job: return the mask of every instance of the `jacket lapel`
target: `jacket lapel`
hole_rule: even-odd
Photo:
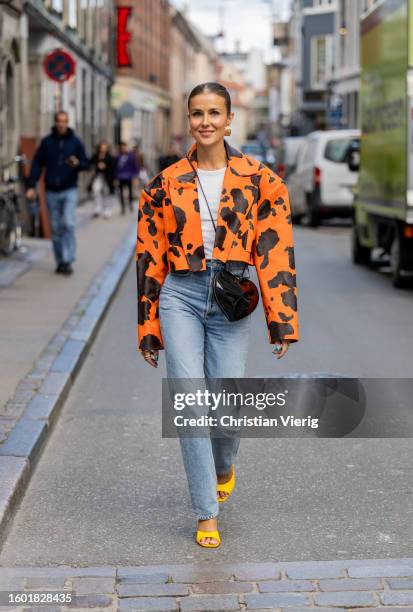
[[[257,174],[261,166],[259,162],[249,159],[236,149],[232,147],[224,140],[227,156],[227,168],[225,173],[216,222],[217,229],[214,246],[213,257],[226,261],[231,249],[234,236],[238,234],[253,204],[258,199],[259,187]],[[182,246],[184,250],[190,269],[194,271],[206,269],[199,204],[199,197],[195,171],[198,167],[197,158],[197,147],[195,142],[187,152],[186,157],[179,162],[168,180],[171,200],[176,221],[176,231],[169,241],[177,247]],[[192,252],[194,245],[196,252]]]

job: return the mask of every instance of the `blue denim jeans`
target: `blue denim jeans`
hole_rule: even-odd
[[[55,257],[57,263],[71,263],[75,261],[76,257],[76,249],[75,226],[76,222],[75,213],[78,200],[78,187],[68,189],[56,192],[47,190],[46,197],[51,227],[53,248]]]
[[[222,268],[224,264],[217,260],[207,261],[207,271],[190,272],[186,274],[168,273],[160,292],[159,310],[161,330],[164,344],[167,374],[168,378],[243,378],[247,358],[251,315],[235,322],[228,321],[214,299],[211,281],[216,270]],[[199,520],[218,516],[217,485],[216,475],[228,473],[235,460],[240,441],[239,436],[233,434],[228,437],[191,437],[179,434],[181,448],[193,510]],[[228,268],[235,273],[243,272],[244,264],[236,262],[228,262]],[[249,276],[248,265],[244,275]]]

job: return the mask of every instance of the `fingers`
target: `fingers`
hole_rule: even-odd
[[[289,341],[283,341],[277,344],[276,343],[274,350],[271,352],[276,355],[277,359],[278,359],[282,358],[287,351],[289,347]],[[281,351],[276,349],[281,348]]]
[[[158,367],[158,351],[145,350],[144,351],[140,351],[143,357],[148,363],[154,367]]]

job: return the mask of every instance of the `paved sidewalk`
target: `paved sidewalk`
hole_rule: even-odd
[[[35,258],[11,286],[0,288],[0,361],[3,365],[0,369],[0,407],[5,406],[12,396],[20,380],[28,373],[36,359],[65,321],[80,298],[87,289],[93,278],[103,266],[125,234],[128,227],[135,226],[138,214],[131,213],[122,217],[116,208],[112,219],[91,219],[93,208],[89,202],[78,209],[77,260],[74,265],[75,273],[70,278],[54,274],[55,263],[53,258],[50,241],[44,240],[44,247],[36,247],[43,250],[43,256]],[[1,419],[3,415],[0,408],[0,443],[2,438],[1,433],[7,425]],[[3,258],[0,263],[0,270],[8,265]],[[23,389],[19,397],[24,395]],[[45,250],[47,243],[50,247]]]
[[[249,564],[244,563],[224,564],[201,563],[189,565],[165,565],[126,567],[106,566],[96,567],[0,568],[0,591],[23,591],[33,599],[34,592],[39,590],[72,593],[72,604],[65,606],[49,606],[0,608],[0,610],[55,612],[69,610],[83,611],[93,609],[111,612],[170,611],[195,611],[204,612],[238,610],[302,612],[309,609],[316,609],[322,612],[345,610],[396,610],[413,611],[413,559],[391,559],[261,563]]]
[[[0,372],[0,543],[5,539],[12,515],[26,488],[34,466],[91,344],[120,281],[133,255],[136,238],[136,215],[131,213],[123,216],[115,214],[112,219],[91,219],[92,207],[85,205],[78,211],[77,256],[74,276],[66,277],[54,274],[55,265],[51,248],[41,257],[32,257],[26,270],[18,270],[14,279],[9,275],[7,288],[0,289],[0,357],[2,365]]]
[[[8,256],[0,256],[0,289],[4,289],[13,285],[19,277],[29,271],[36,262],[48,256],[52,259],[52,246],[51,241],[46,239],[23,236],[21,247]],[[79,206],[77,210],[77,224],[78,230],[85,225],[91,222],[92,206],[89,202],[84,205]]]

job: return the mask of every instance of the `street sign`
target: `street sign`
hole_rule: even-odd
[[[44,62],[44,70],[49,78],[59,83],[62,83],[68,80],[75,73],[75,60],[69,53],[62,49],[55,49],[46,55]]]

